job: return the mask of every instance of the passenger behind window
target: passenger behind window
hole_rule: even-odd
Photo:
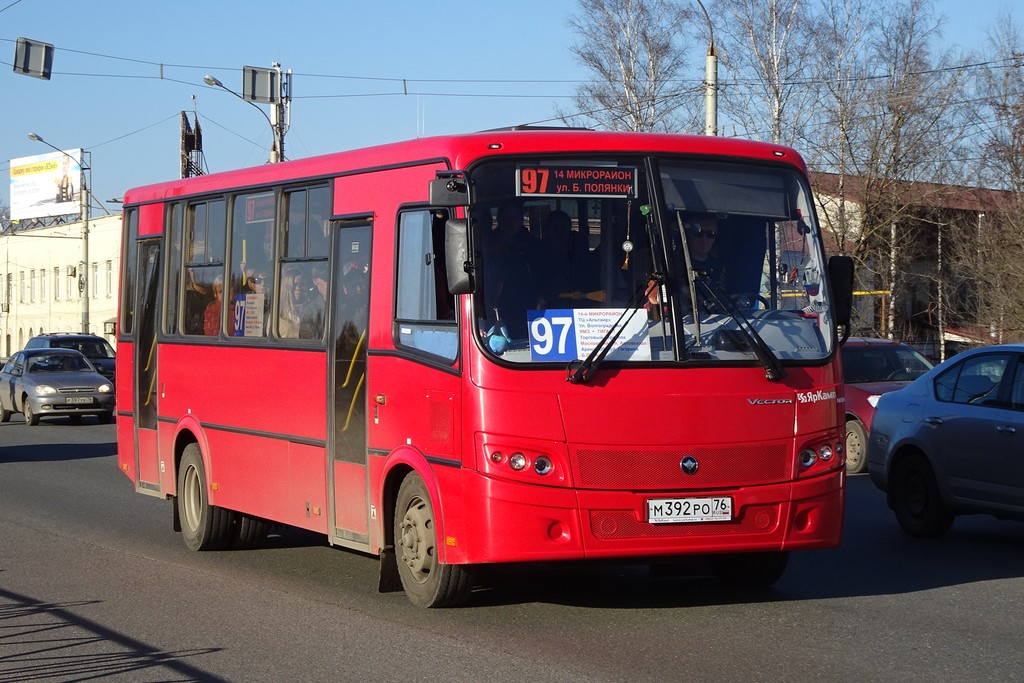
[[[323,263],[317,263],[314,267],[312,276],[313,284],[316,290],[303,308],[300,317],[300,338],[309,339],[322,339],[325,327],[325,317],[328,282],[328,272],[327,265]]]
[[[248,279],[250,292],[245,295],[248,300],[255,298],[255,308],[253,309],[260,318],[259,328],[261,336],[266,336],[270,317],[271,298],[269,292],[273,292],[272,279],[267,268],[257,268]],[[246,336],[255,336],[255,332],[247,325]],[[247,306],[246,311],[251,311]]]
[[[521,339],[528,337],[527,322],[527,311],[537,309],[541,301],[537,272],[540,268],[539,243],[525,226],[522,204],[515,200],[507,200],[498,207],[496,228],[485,236],[485,297],[488,307],[497,311],[497,316],[505,321],[513,338]]]
[[[572,231],[572,220],[566,212],[554,209],[544,218],[542,243],[543,251],[541,262],[542,272],[542,307],[547,308],[586,306],[590,290],[598,288],[597,280],[591,276],[597,272],[581,233]]]
[[[297,266],[287,266],[282,272],[280,295],[279,323],[278,334],[283,338],[298,338],[300,333],[301,312],[307,301],[307,295],[308,291],[305,285],[302,270]]]
[[[214,296],[214,300],[208,304],[205,310],[203,318],[203,330],[205,335],[210,336],[215,336],[219,334],[220,328],[223,294],[223,275],[217,275],[212,286]]]
[[[187,281],[184,298],[184,307],[183,330],[184,334],[197,335],[204,334],[204,313],[210,301],[210,291],[197,282],[194,268],[187,268]]]

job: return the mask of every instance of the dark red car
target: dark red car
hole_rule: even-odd
[[[934,365],[912,347],[904,343],[886,339],[850,337],[840,349],[845,385],[846,441],[846,468],[849,473],[858,473],[866,470],[866,447],[877,401],[882,394],[901,388],[930,369]]]

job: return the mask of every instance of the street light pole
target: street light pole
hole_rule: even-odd
[[[80,191],[80,209],[83,221],[82,234],[82,268],[79,274],[79,289],[81,297],[81,330],[83,334],[90,334],[90,306],[89,299],[90,295],[89,278],[89,233],[90,205],[85,173],[83,172]],[[53,145],[35,133],[31,131],[28,135],[30,140],[41,142],[64,155],[73,161],[75,160],[64,151]],[[92,165],[84,164],[84,151],[83,150],[83,159],[80,165],[83,171],[90,170]]]
[[[718,89],[717,82],[717,54],[714,42],[713,26],[707,11],[701,0],[695,0],[704,13],[708,25],[710,38],[708,51],[706,57],[705,99],[706,109],[705,135],[716,136],[718,132],[717,119],[717,93]]]
[[[207,74],[203,79],[206,84],[211,86],[218,87],[234,95],[243,101],[249,104],[259,111],[267,121],[272,131],[273,141],[269,156],[269,163],[276,163],[281,160],[283,148],[283,133],[280,133],[281,129],[274,123],[264,110],[254,103],[226,86],[214,76]],[[275,111],[275,119],[277,115]]]

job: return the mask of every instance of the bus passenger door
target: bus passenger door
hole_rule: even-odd
[[[328,415],[329,509],[333,541],[341,544],[362,549],[368,544],[367,451],[366,359],[372,226],[366,221],[333,222],[333,262],[329,304],[331,312],[328,329]]]
[[[136,470],[138,477],[136,485],[139,490],[158,492],[160,488],[159,453],[157,433],[158,416],[157,365],[157,332],[160,305],[161,239],[139,241],[137,255],[137,295],[134,340],[134,423],[136,427]]]

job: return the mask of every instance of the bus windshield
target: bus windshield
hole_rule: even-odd
[[[777,374],[782,364],[819,361],[830,354],[835,336],[825,280],[826,266],[809,190],[802,176],[792,168],[671,158],[601,157],[486,161],[469,170],[473,203],[470,209],[478,283],[474,304],[481,344],[493,356],[516,363],[574,363],[596,354],[608,362],[759,363]]]

